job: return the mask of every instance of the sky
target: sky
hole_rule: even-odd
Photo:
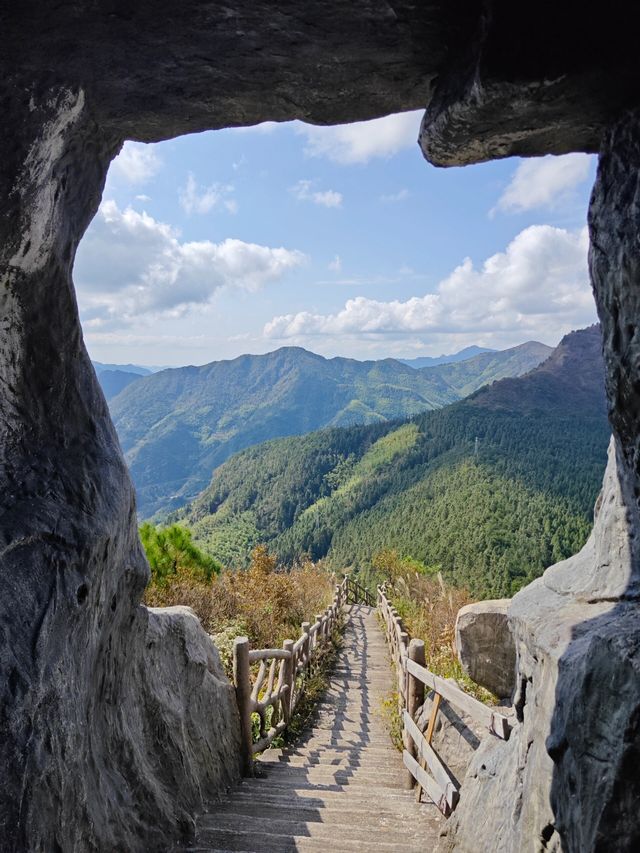
[[[522,160],[516,158],[461,168],[437,169],[425,161],[416,142],[422,113],[412,112],[349,125],[321,128],[295,122],[199,133],[152,145],[127,141],[110,169],[101,205],[77,252],[74,274],[86,344],[94,361],[164,366],[195,364],[298,345],[324,355],[369,359],[449,354],[471,344],[501,349],[534,339],[554,346],[567,331],[594,323],[596,315],[588,278],[586,216],[596,159],[583,153]]]

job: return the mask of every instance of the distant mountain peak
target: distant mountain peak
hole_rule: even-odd
[[[416,369],[424,367],[435,366],[463,361],[484,353],[496,352],[496,350],[475,345],[471,345],[455,353],[448,355],[444,354],[435,357],[427,356],[422,356],[409,359],[396,359],[400,362]]]
[[[569,412],[572,407],[591,408],[595,411],[603,411],[607,408],[604,387],[604,371],[600,326],[596,324],[587,328],[571,332],[564,336],[556,348],[552,350],[547,358],[525,375],[517,379],[505,378],[475,392],[469,399],[475,405],[482,405],[497,409],[518,410],[563,410]]]

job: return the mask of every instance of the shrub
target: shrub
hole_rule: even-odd
[[[190,530],[177,524],[162,528],[145,522],[140,528],[140,536],[151,570],[151,583],[160,586],[164,585],[179,578],[208,582],[221,571],[222,567],[214,558],[206,554],[193,544]]]
[[[172,574],[163,574],[161,584],[152,580],[145,593],[145,603],[152,606],[188,605],[195,611],[207,632],[212,635],[220,651],[225,668],[230,672],[233,640],[236,636],[247,635],[253,648],[280,646],[285,638],[298,639],[302,621],[313,621],[315,614],[324,611],[331,601],[336,578],[309,560],[303,560],[287,571],[281,571],[265,546],[261,544],[252,551],[249,569],[224,570],[217,577],[212,573],[208,579],[191,571],[177,571]]]

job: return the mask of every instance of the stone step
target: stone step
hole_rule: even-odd
[[[386,771],[390,760],[395,761],[392,751],[386,756],[367,756],[365,751],[359,757],[353,755],[340,757],[336,756],[288,756],[284,757],[274,764],[292,767],[332,767],[336,769],[369,770],[375,770]]]
[[[352,765],[336,765],[320,763],[303,762],[299,764],[282,761],[280,762],[271,762],[261,767],[265,777],[289,775],[293,778],[302,774],[311,774],[318,777],[340,775],[355,773],[362,777],[375,775],[382,768],[388,778],[395,777],[402,778],[403,768],[399,763],[386,761],[378,761],[376,766],[371,767]]]
[[[299,787],[293,790],[289,785],[283,786],[267,783],[262,785],[251,785],[247,782],[233,791],[231,796],[220,801],[224,803],[247,801],[260,801],[296,803],[310,803],[317,808],[332,807],[336,803],[350,803],[359,808],[362,803],[371,806],[372,798],[371,786],[361,787],[350,786],[347,798],[343,789],[328,789],[320,790],[316,787]],[[398,804],[413,802],[414,791],[399,789],[381,789],[375,790],[376,804],[391,803]]]
[[[291,835],[330,839],[335,838],[338,832],[340,840],[354,841],[362,840],[363,828],[371,828],[366,815],[360,814],[357,825],[344,817],[345,813],[334,813],[335,822],[327,823],[323,821],[300,820],[293,809],[291,815],[287,817],[272,815],[258,815],[254,813],[239,813],[216,814],[202,821],[199,826],[199,838],[204,839],[209,832],[246,830],[256,834],[277,835],[284,836]],[[381,821],[376,821],[375,831],[386,841],[392,841],[402,834],[404,821],[402,817],[391,815]]]
[[[398,790],[400,784],[395,781],[388,784],[381,783],[375,783],[371,780],[347,778],[339,778],[333,779],[326,777],[321,780],[317,778],[311,779],[300,779],[299,777],[285,776],[277,777],[271,776],[266,779],[248,779],[243,784],[250,788],[258,786],[267,785],[271,788],[278,788],[293,791],[317,791],[320,795],[325,791],[343,791],[349,788],[349,790],[376,791],[376,796],[380,790]]]
[[[374,811],[371,807],[371,798],[363,798],[355,802],[343,797],[327,803],[317,803],[307,798],[296,799],[279,797],[249,798],[234,798],[218,803],[210,815],[212,820],[216,820],[221,815],[240,815],[262,817],[271,817],[279,819],[290,818],[295,821],[306,822],[335,823],[359,821],[365,817],[373,826],[379,821],[387,824],[390,818],[415,816],[415,802],[409,797],[403,803],[397,799],[377,802]],[[209,816],[205,816],[204,821],[208,820]]]
[[[245,831],[236,829],[224,830],[209,829],[198,834],[195,844],[189,850],[194,851],[206,851],[210,853],[211,849],[222,849],[230,851],[244,851],[244,853],[300,853],[304,851],[327,850],[327,837],[313,838],[306,834],[299,835],[288,833],[278,835],[264,832]],[[404,834],[399,838],[387,841],[375,836],[369,836],[363,826],[360,839],[335,839],[335,832],[331,850],[336,851],[357,851],[363,853],[363,849],[384,851],[391,853],[424,853],[424,846],[419,837],[408,837]],[[366,840],[363,848],[363,835]]]
[[[377,783],[382,774],[387,781],[401,784],[405,777],[404,770],[400,767],[381,764],[372,767],[344,766],[339,766],[328,764],[315,764],[299,765],[283,762],[269,765],[265,772],[266,781],[273,779],[290,779],[294,781],[298,779],[345,779],[349,781],[355,779]]]
[[[388,746],[382,747],[367,746],[363,747],[343,746],[331,746],[324,744],[314,747],[309,745],[312,741],[307,741],[305,745],[301,745],[281,751],[279,755],[274,756],[273,760],[277,761],[289,757],[338,757],[342,758],[349,757],[357,758],[365,756],[379,757],[383,759],[390,757],[398,758],[400,754],[389,741]],[[265,751],[260,758],[260,762],[271,762],[271,758]]]

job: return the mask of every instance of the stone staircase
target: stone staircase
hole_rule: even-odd
[[[435,848],[444,818],[433,804],[416,804],[414,792],[405,790],[406,775],[400,753],[393,747],[383,713],[383,702],[390,697],[394,682],[387,648],[373,608],[355,604],[349,611],[344,645],[311,731],[293,747],[283,750],[266,750],[258,763],[258,776],[246,780],[199,820],[196,840],[188,850],[212,853],[219,851],[245,851],[249,853],[287,853],[291,851],[399,851],[427,853]]]

